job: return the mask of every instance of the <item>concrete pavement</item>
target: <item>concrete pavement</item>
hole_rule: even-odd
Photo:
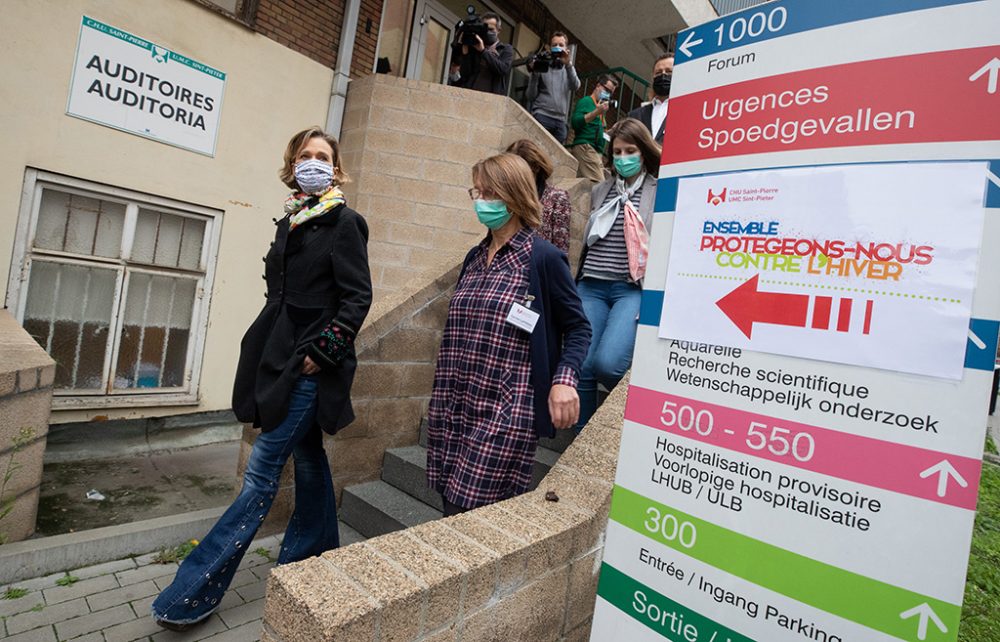
[[[68,573],[60,573],[18,582],[0,587],[0,638],[6,642],[52,642],[70,640],[77,642],[127,642],[135,640],[162,642],[192,642],[204,640],[215,642],[252,642],[258,640],[267,578],[280,547],[280,536],[274,535],[254,540],[219,608],[204,624],[189,632],[179,633],[163,630],[154,624],[150,615],[150,605],[155,597],[172,579],[177,567],[176,563],[161,564],[154,561],[155,553],[115,561],[70,571],[69,575],[78,579],[67,586],[56,583]],[[23,589],[29,592],[14,599],[2,599],[9,589]]]

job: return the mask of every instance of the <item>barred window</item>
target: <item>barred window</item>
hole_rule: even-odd
[[[106,405],[143,395],[147,404],[196,401],[203,339],[221,212],[29,169],[8,298],[24,327],[56,361],[55,406]]]

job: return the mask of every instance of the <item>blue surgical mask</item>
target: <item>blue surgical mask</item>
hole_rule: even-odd
[[[610,99],[611,95],[611,93],[606,90],[601,90],[598,95],[599,101],[600,102],[602,102]]]
[[[508,210],[505,202],[501,200],[497,200],[475,199],[474,206],[479,221],[491,230],[496,230],[504,226],[511,219],[511,214]]]
[[[333,165],[316,159],[309,159],[297,163],[294,167],[294,175],[297,183],[302,191],[308,194],[316,194],[324,191],[332,184],[334,172]]]
[[[641,154],[637,154],[614,156],[613,163],[618,174],[624,178],[631,178],[640,172],[642,168],[642,163]]]
[[[555,46],[551,47],[551,52],[555,54],[558,54],[563,52],[563,48],[559,46]]]

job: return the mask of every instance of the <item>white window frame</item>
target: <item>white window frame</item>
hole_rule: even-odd
[[[184,405],[198,405],[205,344],[224,213],[215,209],[28,167],[25,174],[8,283],[6,306],[23,325],[33,256],[54,263],[67,263],[117,269],[117,287],[113,303],[108,345],[105,360],[105,372],[111,372],[107,389],[99,391],[54,391],[52,407],[56,410]],[[175,277],[196,279],[197,283],[191,322],[191,339],[188,345],[185,385],[181,387],[115,390],[113,384],[121,337],[121,321],[128,288],[126,267],[128,272],[161,274],[170,273]],[[84,255],[33,248],[42,191],[46,187],[63,192],[125,204],[126,214],[119,259]],[[127,257],[126,248],[132,247],[138,211],[141,206],[162,212],[204,221],[206,225],[199,270],[195,271],[157,266],[133,261]]]

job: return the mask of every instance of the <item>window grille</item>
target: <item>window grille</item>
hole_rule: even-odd
[[[207,296],[214,273],[214,257],[221,212],[36,171],[29,169],[8,298],[24,327],[56,361],[55,392],[57,400],[90,398],[92,402],[127,399],[143,395],[156,404],[155,395],[169,395],[174,402],[196,401],[203,337],[207,321]]]

